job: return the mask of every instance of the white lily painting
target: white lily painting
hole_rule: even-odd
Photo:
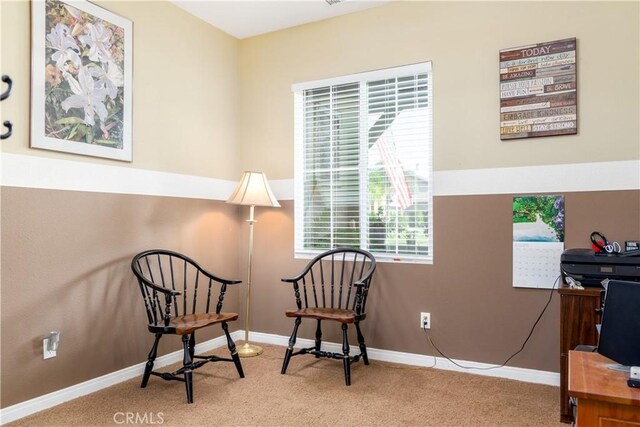
[[[84,0],[41,0],[34,2],[33,10],[33,106],[32,147],[71,152],[131,161],[131,22]]]

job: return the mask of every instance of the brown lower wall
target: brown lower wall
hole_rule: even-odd
[[[443,196],[434,198],[434,265],[422,265],[379,263],[367,304],[368,318],[363,323],[363,332],[370,346],[375,348],[430,355],[435,354],[419,327],[419,312],[430,312],[432,317],[431,338],[446,355],[457,359],[498,364],[519,349],[549,296],[549,290],[512,288],[512,195],[489,195],[484,196]],[[284,335],[292,333],[293,321],[284,317],[285,309],[294,307],[294,296],[289,286],[280,282],[280,278],[295,275],[307,262],[293,258],[293,202],[284,202],[281,209],[258,208],[254,270],[251,330]],[[566,193],[566,248],[589,247],[589,234],[596,229],[611,239],[621,241],[640,238],[640,191],[609,191]],[[512,359],[508,365],[547,371],[559,372],[559,298],[555,296],[523,352]],[[323,339],[340,342],[338,326],[328,324],[323,331]],[[314,338],[315,322],[303,322],[299,337]]]
[[[154,336],[148,332],[142,299],[130,269],[131,257],[139,251],[156,247],[172,249],[190,255],[205,267],[224,277],[239,278],[238,255],[239,229],[238,208],[221,202],[191,199],[2,187],[1,202],[2,209],[1,360],[1,406],[5,407],[145,361]],[[61,330],[60,348],[56,359],[42,359],[42,337],[51,330]],[[182,348],[180,340],[174,336],[162,339],[159,355]],[[239,290],[232,287],[226,295],[225,310],[237,311]],[[197,335],[199,341],[221,336],[221,329],[214,327]],[[231,330],[241,329],[243,324],[237,323]]]
[[[247,210],[214,201],[175,198],[2,187],[1,248],[2,253],[1,314],[1,407],[5,407],[145,361],[152,339],[145,326],[146,320],[140,295],[128,265],[133,254],[152,247],[164,247],[187,253],[220,276],[246,278]],[[435,261],[433,265],[379,264],[368,302],[369,316],[362,327],[370,347],[429,355],[434,354],[418,326],[419,311],[432,313],[432,336],[437,345],[453,358],[490,363],[502,363],[506,357],[518,349],[550,294],[544,290],[514,289],[511,285],[511,195],[435,197],[434,202]],[[284,310],[294,305],[292,290],[279,279],[297,273],[307,261],[293,259],[293,202],[285,201],[281,209],[257,208],[251,330],[289,336],[293,321],[284,317]],[[590,231],[597,230],[614,240],[640,239],[640,191],[566,193],[566,247],[587,247]],[[509,365],[558,372],[559,327],[558,299],[556,295],[524,351],[513,359]],[[50,330],[61,330],[61,345],[57,359],[42,360],[42,337]],[[241,319],[231,330],[243,329],[243,288],[230,289],[224,309],[241,313]],[[163,341],[160,355],[181,348],[178,338]],[[337,329],[325,327],[325,340],[339,341]],[[313,324],[303,325],[299,337],[313,338]],[[199,342],[222,334],[214,328],[199,335]]]

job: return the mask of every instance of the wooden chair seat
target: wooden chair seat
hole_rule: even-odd
[[[237,320],[239,315],[236,313],[206,313],[202,314],[196,314],[173,317],[170,321],[170,326],[175,326],[177,335],[183,335],[190,334],[200,328],[219,323]]]
[[[285,313],[287,317],[293,317],[312,318],[320,320],[332,320],[347,324],[352,324],[355,320],[355,312],[352,310],[328,308],[323,308],[309,307],[298,310],[287,310]]]

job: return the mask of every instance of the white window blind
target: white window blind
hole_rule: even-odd
[[[423,63],[294,85],[295,103],[295,251],[297,257],[308,257],[328,249],[340,247],[357,247],[368,250],[381,260],[431,263],[433,258],[432,217],[432,102],[431,63]]]

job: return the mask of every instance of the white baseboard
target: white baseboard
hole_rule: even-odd
[[[0,410],[0,424],[5,424],[74,399],[100,390],[130,379],[143,376],[146,361],[75,385],[4,408]],[[158,357],[154,364],[154,368],[160,368],[181,361],[183,357],[183,351],[180,350]],[[196,353],[202,353],[226,345],[226,339],[223,335],[196,345]],[[234,340],[239,339],[242,335],[237,331],[232,334]]]
[[[469,361],[451,359],[458,364],[473,368],[469,369],[461,368],[445,358],[426,355],[371,348],[367,348],[368,359],[415,366],[432,367],[439,369],[469,373],[479,375],[511,379],[526,382],[557,386],[561,383],[559,373],[507,366],[491,369],[486,369],[495,365]],[[255,332],[251,332],[250,337],[251,341],[282,346],[287,346],[289,338],[285,336]],[[337,343],[322,342],[322,350],[342,353],[342,345]],[[296,348],[314,346],[314,340],[298,338],[296,342]],[[351,346],[351,354],[359,354],[359,347]]]
[[[144,371],[146,361],[130,367],[96,378],[4,408],[0,410],[0,424],[5,424],[74,399],[100,390],[133,378],[140,377]],[[490,370],[483,369],[493,365],[469,361],[455,360],[459,364],[476,368],[467,370],[456,366],[448,360],[440,357],[435,357],[435,368],[510,379],[534,383],[559,386],[559,373],[512,367],[503,367]],[[370,359],[408,365],[430,367],[434,365],[434,357],[420,354],[407,353],[373,348],[368,348],[367,352]],[[251,342],[287,346],[289,338],[285,336],[256,332],[250,332],[249,338]],[[196,353],[202,353],[226,345],[226,340],[224,335],[196,345]],[[182,349],[157,358],[154,367],[159,368],[178,362],[182,360]],[[323,350],[334,352],[341,352],[342,344],[327,342],[323,342]],[[296,347],[309,347],[314,345],[314,340],[299,338],[296,343]],[[244,339],[244,331],[239,330],[232,333],[232,337],[235,341]],[[352,346],[352,351],[355,355],[359,350],[357,346]]]

